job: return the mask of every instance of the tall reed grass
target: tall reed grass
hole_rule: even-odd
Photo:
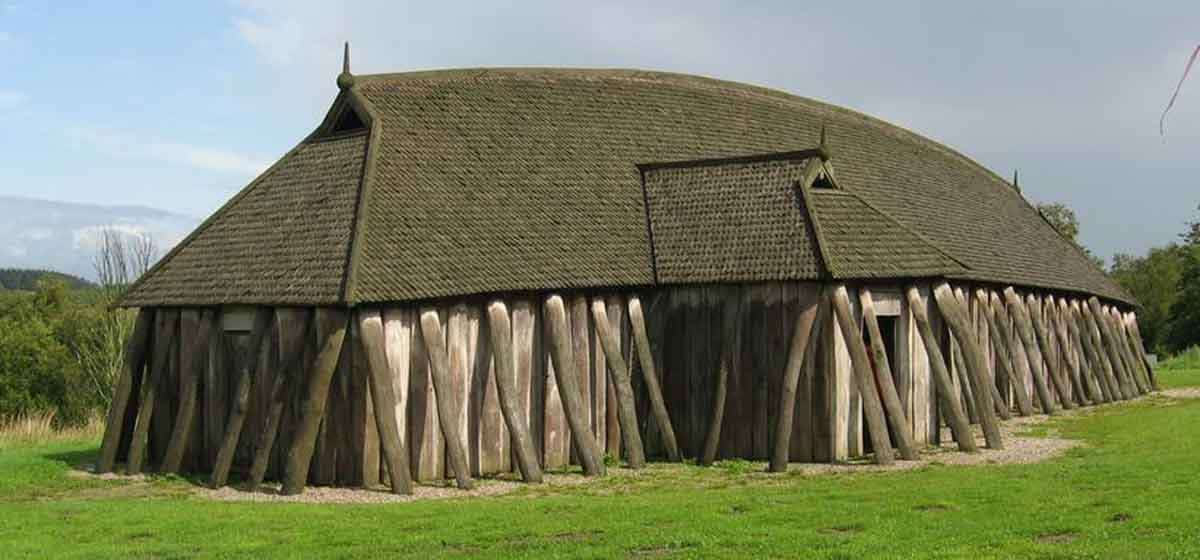
[[[0,417],[0,447],[18,444],[34,444],[64,441],[98,440],[103,434],[105,420],[100,414],[93,414],[84,424],[56,427],[54,411],[46,412],[25,414],[9,417]]]

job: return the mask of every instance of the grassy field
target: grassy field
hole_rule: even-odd
[[[1056,420],[1034,431],[1051,431],[1086,442],[1058,459],[1035,465],[953,467],[937,465],[905,472],[770,477],[744,472],[746,463],[729,463],[715,470],[689,467],[621,482],[607,480],[580,487],[532,490],[501,497],[380,505],[261,504],[216,502],[194,497],[191,482],[163,476],[141,484],[83,479],[69,475],[70,466],[88,461],[98,448],[94,439],[48,443],[0,442],[0,558],[145,556],[173,558],[248,555],[259,557],[637,557],[789,557],[1156,558],[1200,556],[1200,401],[1153,397]],[[1163,387],[1200,386],[1200,369],[1161,372]]]

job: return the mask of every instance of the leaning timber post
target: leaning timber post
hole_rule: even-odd
[[[281,366],[274,378],[271,390],[266,426],[256,442],[254,457],[247,486],[248,491],[256,491],[263,481],[278,433],[283,412],[291,394],[289,388],[299,384],[300,373],[307,364],[302,363],[305,353],[304,348],[306,343],[310,338],[313,322],[311,318],[312,312],[305,308],[280,308],[275,309],[277,327],[279,332]]]
[[[1080,335],[1079,315],[1074,303],[1064,298],[1059,301],[1069,339],[1076,350],[1079,362],[1082,381],[1088,389],[1094,403],[1112,402],[1114,399],[1107,386],[1102,374],[1102,367],[1090,347],[1090,341]]]
[[[170,439],[160,471],[166,473],[174,473],[179,472],[186,446],[189,441],[192,428],[199,382],[207,360],[209,339],[214,327],[215,313],[209,311],[183,310],[180,319],[181,361],[179,404]]]
[[[1145,350],[1136,315],[1135,313],[1130,312],[1127,320],[1130,328],[1130,333],[1134,341],[1139,356],[1149,376],[1152,388],[1159,391],[1159,386],[1157,376]]]
[[[249,407],[249,400],[262,348],[270,329],[273,317],[272,308],[258,307],[255,312],[247,354],[244,358],[245,366],[238,369],[239,373],[233,400],[221,446],[216,457],[211,475],[210,485],[214,488],[220,488],[226,484],[227,479]]]
[[[986,365],[988,361],[988,356],[982,342],[982,331],[987,331],[986,323],[978,332],[974,335],[980,347],[982,362],[985,366],[983,372],[984,387],[991,393],[991,399],[995,413],[1000,419],[1007,420],[1011,418],[1011,413],[1001,394],[994,378]],[[968,325],[975,327],[975,319],[972,315],[966,292],[962,287],[952,288],[956,298],[968,321]]]
[[[473,487],[467,450],[464,441],[459,432],[459,423],[447,420],[459,418],[460,410],[459,406],[467,406],[465,402],[459,404],[451,379],[449,355],[445,337],[442,331],[437,308],[427,307],[420,311],[421,332],[430,366],[430,376],[432,380],[438,415],[443,421],[439,422],[445,443],[449,465],[454,474],[457,486],[461,489],[467,490]]]
[[[721,295],[724,299],[721,318],[721,332],[719,361],[714,381],[712,411],[709,417],[710,422],[705,433],[704,445],[698,463],[704,466],[712,465],[717,455],[724,418],[729,378],[740,354],[740,345],[738,323],[738,314],[740,307],[740,297],[731,290],[721,290]]]
[[[1116,330],[1107,306],[1100,304],[1098,313],[1095,314],[1102,330],[1102,335],[1106,340],[1106,344],[1110,345],[1112,351],[1119,363],[1119,368],[1123,375],[1125,383],[1134,396],[1142,394],[1142,383],[1132,365],[1125,355],[1120,332]]]
[[[328,399],[330,384],[339,362],[348,325],[347,312],[343,308],[316,308],[313,321],[316,327],[319,350],[308,372],[305,395],[298,416],[297,426],[287,457],[281,492],[284,495],[295,495],[303,492],[306,483],[314,449]]]
[[[825,297],[824,289],[820,289],[816,300],[810,301],[796,314],[783,378],[775,429],[774,444],[768,468],[768,472],[785,472],[790,458],[790,441],[793,430],[797,388],[809,347],[814,346],[819,339],[820,322],[818,320],[822,306],[818,303]]]
[[[146,371],[141,386],[141,398],[127,457],[126,470],[127,474],[139,474],[142,470],[142,463],[144,459],[151,418],[154,408],[158,384],[169,365],[170,350],[177,340],[179,314],[177,310],[160,310],[155,313],[155,333],[153,337],[153,348],[150,366]]]
[[[502,300],[496,299],[487,305],[489,331],[495,369],[495,378],[501,411],[514,443],[517,465],[524,481],[530,483],[542,483],[543,475],[536,449],[531,436],[526,412],[521,406],[517,386],[513,345],[512,326],[508,308]]]
[[[1018,382],[1016,371],[1013,364],[1013,355],[1010,350],[1008,342],[1011,338],[1011,334],[1007,329],[1007,321],[997,321],[993,300],[994,294],[981,288],[975,290],[976,298],[982,307],[982,314],[994,346],[997,359],[998,371],[1007,381],[1006,386],[1014,388],[1013,392],[1016,396],[1018,415],[1027,417],[1033,413],[1032,406],[1026,393],[1022,390],[1015,390]],[[1001,323],[1005,329],[1000,328]]]
[[[915,460],[920,456],[912,431],[910,421],[900,400],[894,381],[892,371],[878,322],[871,292],[868,288],[863,287],[858,290],[864,321],[871,339],[871,345],[875,359],[874,363],[876,367],[875,375],[885,409],[898,445],[901,457],[906,460]]]
[[[1025,380],[1018,369],[1019,360],[1021,355],[1018,351],[1024,352],[1023,344],[1018,336],[1016,336],[1010,324],[1016,322],[1010,316],[1000,295],[989,290],[989,307],[993,314],[997,326],[1007,350],[1010,368],[1013,378],[1010,386],[1022,415],[1028,416],[1034,413],[1031,394],[1027,388]]]
[[[1006,287],[1003,292],[1009,311],[1013,318],[1016,326],[1017,333],[1025,350],[1032,376],[1037,397],[1043,413],[1053,416],[1056,412],[1046,381],[1042,353],[1035,337],[1033,326],[1028,312],[1020,298],[1012,287]]]
[[[1073,389],[1073,395],[1078,404],[1082,406],[1089,405],[1094,401],[1089,394],[1089,387],[1085,387],[1082,377],[1077,351],[1073,346],[1067,334],[1066,328],[1060,312],[1060,308],[1054,296],[1046,296],[1043,303],[1048,328],[1052,337],[1056,339],[1062,355],[1067,364],[1069,381]]]
[[[934,298],[951,331],[963,352],[969,375],[973,378],[975,386],[981,389],[976,391],[974,395],[981,424],[988,447],[994,449],[1003,449],[1003,444],[990,390],[984,389],[989,382],[982,351],[969,324],[965,311],[961,308],[948,283],[943,280],[936,283],[933,289]]]
[[[863,411],[868,421],[869,433],[875,455],[875,463],[883,465],[892,464],[894,460],[884,412],[877,389],[869,358],[864,347],[862,334],[852,316],[846,285],[838,283],[832,289],[831,298],[838,325],[846,341],[851,360],[851,364],[863,403]]]
[[[408,451],[399,431],[394,412],[396,400],[391,383],[391,368],[389,367],[385,344],[383,322],[380,312],[376,309],[359,309],[357,316],[362,348],[367,358],[367,377],[373,406],[375,411],[374,417],[390,480],[392,492],[396,494],[412,494],[412,485]]]
[[[577,368],[570,337],[570,330],[563,301],[560,295],[549,295],[544,301],[549,321],[548,325],[552,348],[551,358],[556,376],[558,392],[566,414],[571,433],[572,440],[586,476],[601,476],[605,474],[605,466],[602,460],[597,439],[593,436],[589,426],[587,410],[582,400],[581,388],[579,384],[581,377]]]
[[[612,330],[607,311],[607,305],[604,298],[597,297],[592,300],[591,309],[597,332],[606,360],[617,401],[608,406],[616,406],[620,433],[627,457],[627,462],[630,468],[637,469],[645,466],[645,453],[636,412],[635,399],[630,377],[630,370],[625,360],[618,337]]]
[[[154,323],[154,311],[150,308],[141,308],[138,312],[132,332],[125,346],[123,367],[115,388],[109,410],[98,461],[97,460],[96,473],[107,473],[112,471],[124,426],[124,422],[133,386],[133,380],[143,375]]]
[[[932,330],[926,308],[915,286],[906,286],[905,291],[910,310],[925,348],[934,382],[940,411],[949,427],[960,450],[966,452],[976,452],[977,448],[967,417],[962,408],[959,397],[955,392],[948,369],[937,338]]]
[[[1080,333],[1080,337],[1090,362],[1093,364],[1094,374],[1100,384],[1102,391],[1109,402],[1124,400],[1124,394],[1116,382],[1109,363],[1103,351],[1099,347],[1098,337],[1088,316],[1086,306],[1073,301],[1072,306],[1072,313]]]
[[[1102,354],[1109,366],[1107,371],[1113,376],[1110,380],[1120,392],[1124,400],[1137,396],[1126,378],[1119,358],[1108,336],[1100,313],[1098,300],[1095,300],[1095,306],[1092,305],[1093,298],[1085,301],[1081,305],[1083,314],[1086,318],[1098,351]]]
[[[1122,319],[1121,312],[1112,306],[1109,311],[1110,322],[1114,331],[1118,344],[1131,372],[1132,372],[1142,394],[1149,393],[1151,389],[1148,375],[1143,368],[1140,360],[1135,357],[1133,348],[1129,338],[1128,331]]]
[[[647,390],[651,410],[660,433],[663,446],[670,461],[679,462],[681,458],[676,438],[661,389],[648,336],[641,299],[636,295],[631,295],[628,299],[628,312],[642,378]]]
[[[1042,316],[1042,307],[1035,295],[1029,294],[1026,298],[1026,303],[1037,340],[1042,352],[1046,367],[1046,372],[1058,395],[1063,408],[1068,410],[1078,408],[1071,398],[1069,388],[1065,384],[1059,361],[1048,354],[1051,347],[1051,341],[1049,333]]]

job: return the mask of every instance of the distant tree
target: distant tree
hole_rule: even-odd
[[[1139,311],[1138,320],[1144,344],[1148,350],[1159,352],[1166,350],[1163,346],[1165,333],[1172,307],[1176,303],[1187,249],[1173,243],[1165,247],[1151,249],[1145,257],[1135,257],[1125,254],[1114,255],[1110,276],[1135,298],[1142,307]]]
[[[1188,229],[1180,236],[1184,242],[1181,276],[1178,285],[1178,296],[1171,308],[1166,330],[1165,343],[1171,351],[1181,351],[1191,346],[1200,344],[1200,215],[1196,220],[1188,224]]]
[[[39,280],[46,277],[53,277],[64,281],[72,289],[90,287],[91,283],[81,278],[66,274],[52,271],[31,269],[0,269],[0,289],[30,291],[35,291]]]
[[[1079,230],[1079,221],[1074,211],[1062,203],[1043,202],[1035,205],[1039,213],[1063,236],[1080,248],[1089,259],[1102,270],[1106,267],[1103,259],[1095,255],[1078,241]]]

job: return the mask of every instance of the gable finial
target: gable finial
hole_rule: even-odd
[[[827,161],[832,157],[826,142],[827,136],[826,125],[822,122],[819,135],[819,141],[817,149],[817,156],[823,161]]]
[[[350,71],[350,48],[347,40],[344,45],[342,72],[337,76],[337,84],[340,89],[348,89],[354,85],[354,78]]]
[[[1019,184],[1018,170],[1014,169],[1013,177],[1012,182],[1012,186],[1017,192],[1021,192]]]

